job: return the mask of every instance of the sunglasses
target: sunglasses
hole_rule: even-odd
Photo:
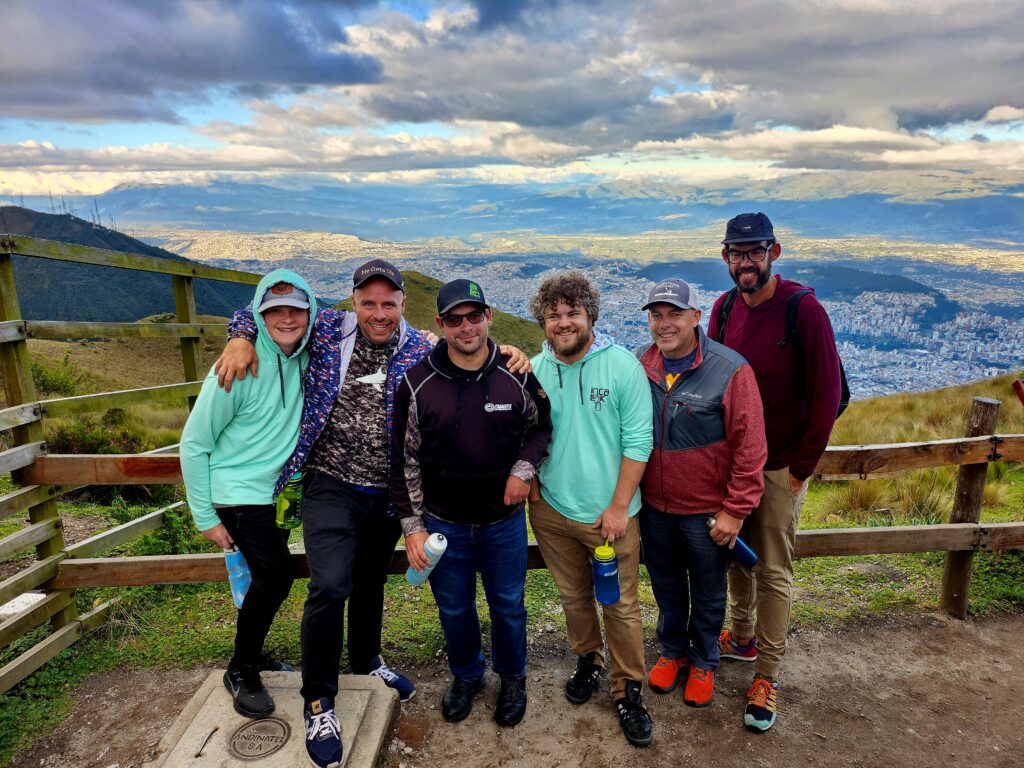
[[[475,325],[481,323],[485,317],[485,312],[481,310],[476,310],[463,314],[447,314],[441,317],[443,324],[450,328],[458,328],[462,326],[464,320],[468,320],[471,325]]]

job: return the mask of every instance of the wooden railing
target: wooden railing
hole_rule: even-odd
[[[0,363],[9,407],[0,411],[0,430],[13,430],[15,447],[0,453],[0,472],[11,472],[22,487],[0,498],[0,519],[28,511],[28,526],[0,540],[0,561],[34,547],[38,559],[29,567],[0,583],[0,604],[29,590],[43,589],[46,598],[0,625],[0,648],[49,619],[54,633],[0,670],[0,693],[20,681],[91,628],[101,624],[111,605],[107,603],[77,617],[71,590],[82,588],[206,582],[227,580],[221,554],[104,558],[104,552],[162,526],[165,512],[184,503],[153,512],[70,546],[65,546],[54,499],[61,494],[91,484],[181,484],[176,445],[142,455],[54,455],[47,452],[42,429],[42,420],[146,402],[171,402],[196,397],[201,367],[199,339],[224,333],[224,326],[197,324],[191,280],[201,278],[256,284],[257,275],[7,235],[0,238]],[[966,616],[973,552],[1024,547],[1024,522],[985,524],[979,523],[987,463],[994,461],[1024,461],[1024,435],[993,435],[1001,401],[975,397],[965,437],[916,443],[829,447],[815,471],[820,478],[841,480],[887,477],[912,470],[951,465],[960,467],[953,511],[949,524],[797,531],[797,557],[809,557],[947,551],[942,591],[942,607],[956,617]],[[168,273],[172,276],[178,324],[39,322],[21,320],[11,265],[12,254]],[[186,383],[42,401],[37,401],[30,377],[26,338],[90,338],[111,336],[181,338]],[[303,550],[292,553],[296,576],[309,576]],[[399,574],[407,567],[404,549],[400,547],[390,569]],[[528,567],[545,567],[537,546],[530,545]]]
[[[85,247],[10,234],[0,236],[0,368],[8,407],[0,411],[0,430],[12,430],[14,447],[0,453],[0,473],[10,472],[21,487],[0,497],[0,519],[26,514],[30,525],[0,540],[0,562],[34,547],[36,562],[0,583],[0,605],[30,590],[44,589],[47,597],[0,624],[0,649],[48,620],[54,632],[0,670],[0,693],[17,683],[92,628],[102,624],[112,605],[110,600],[79,617],[71,591],[55,585],[61,562],[97,555],[162,525],[163,509],[66,548],[55,498],[81,487],[82,483],[42,480],[35,460],[44,457],[59,462],[76,457],[48,456],[43,433],[42,419],[68,416],[143,403],[194,402],[204,373],[200,346],[203,336],[223,337],[226,326],[198,323],[192,282],[198,278],[256,285],[261,276],[172,260]],[[17,255],[168,274],[171,280],[177,324],[31,321],[22,319],[11,259]],[[180,338],[185,383],[74,397],[39,401],[32,380],[26,339],[87,339],[102,337]],[[111,474],[96,482],[131,483]]]

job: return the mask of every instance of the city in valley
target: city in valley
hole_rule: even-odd
[[[981,379],[1024,368],[1024,273],[1014,271],[1021,256],[999,248],[897,241],[877,237],[813,239],[787,233],[780,237],[785,250],[774,271],[786,277],[815,287],[830,315],[854,399],[904,392],[922,391]],[[299,270],[322,296],[341,300],[349,294],[351,270],[362,260],[381,257],[444,281],[459,275],[482,282],[494,307],[527,318],[529,301],[541,279],[554,270],[582,268],[602,289],[600,328],[631,349],[650,342],[645,315],[638,310],[654,281],[669,273],[687,279],[698,288],[705,324],[716,296],[731,287],[725,265],[718,256],[717,230],[646,234],[638,236],[539,236],[534,233],[511,233],[476,243],[444,238],[412,242],[369,241],[343,234],[303,231],[262,234],[224,231],[151,229],[137,234],[147,241],[201,262],[256,272],[284,265]],[[889,283],[899,284],[899,290],[887,290]],[[842,276],[828,269],[843,268]]]

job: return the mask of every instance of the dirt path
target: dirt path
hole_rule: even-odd
[[[467,768],[702,766],[843,766],[1007,768],[1024,765],[1024,711],[1019,688],[1024,665],[1024,616],[958,622],[932,615],[901,623],[858,627],[835,632],[806,631],[793,635],[786,663],[778,726],[763,737],[748,732],[739,724],[750,667],[727,661],[720,673],[715,701],[705,710],[684,707],[679,690],[665,697],[644,692],[656,726],[653,746],[640,751],[625,744],[604,689],[587,704],[575,708],[566,702],[561,689],[575,662],[558,634],[536,638],[530,659],[528,714],[520,727],[500,729],[491,720],[497,683],[492,677],[469,719],[453,726],[440,717],[439,701],[449,679],[442,665],[414,670],[420,693],[404,709],[384,764],[390,768],[440,766]],[[11,768],[74,766],[81,768],[140,767],[207,670],[112,672],[93,678],[79,691],[74,711],[64,725],[10,764]],[[651,646],[647,654],[653,662],[657,651]]]

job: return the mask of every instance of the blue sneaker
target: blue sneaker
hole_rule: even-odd
[[[343,750],[340,735],[340,727],[331,701],[325,697],[306,704],[304,711],[304,717],[306,732],[306,750],[311,764],[319,768],[336,768],[341,765]]]
[[[295,667],[288,664],[271,656],[265,651],[261,651],[257,668],[261,671],[275,671],[292,672],[296,671]]]
[[[400,673],[393,670],[386,665],[379,656],[372,659],[371,666],[375,667],[367,674],[379,678],[389,687],[395,690],[399,695],[401,703],[408,702],[415,696],[416,689],[413,683],[406,677]]]

